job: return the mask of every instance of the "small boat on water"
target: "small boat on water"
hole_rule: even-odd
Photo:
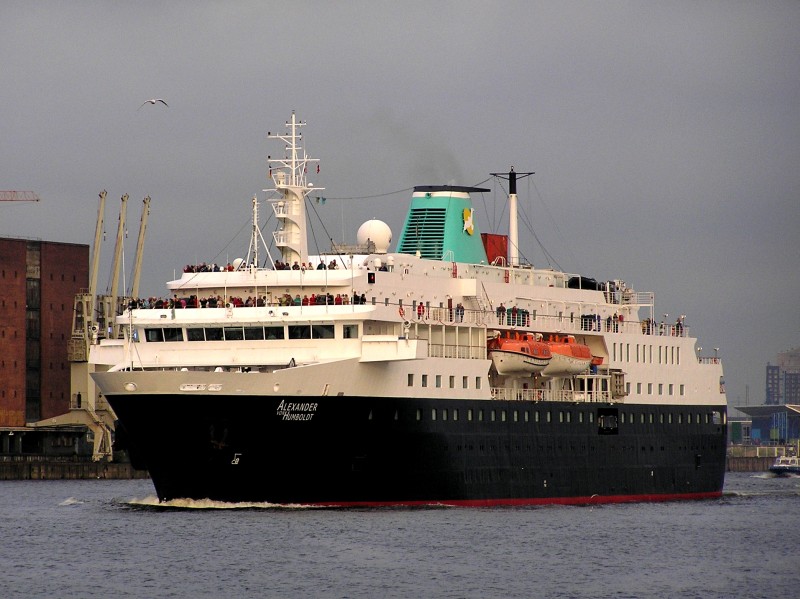
[[[769,471],[779,476],[800,475],[800,457],[796,456],[781,456],[776,459],[772,466],[770,466]]]
[[[494,337],[489,340],[487,348],[493,364],[498,374],[504,376],[531,376],[542,372],[551,363],[552,353],[549,344],[543,341],[543,336],[538,333],[516,333],[507,332],[504,336],[497,332]]]
[[[587,370],[592,363],[593,358],[590,349],[587,345],[578,342],[573,335],[550,335],[546,343],[549,347],[553,357],[550,362],[542,372],[542,376],[568,376],[581,373]]]

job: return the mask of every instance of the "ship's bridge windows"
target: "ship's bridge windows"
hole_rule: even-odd
[[[187,328],[186,331],[187,337],[187,341],[205,341],[204,328]]]
[[[220,327],[209,327],[205,329],[205,333],[206,341],[220,341],[224,340],[223,329]]]
[[[285,338],[284,333],[284,326],[265,326],[264,328],[265,338],[268,340],[281,340]]]
[[[240,326],[236,327],[224,327],[224,334],[225,340],[230,341],[239,341],[244,339],[243,327]]]
[[[247,340],[264,340],[264,331],[263,327],[244,327],[244,338]]]
[[[145,329],[145,338],[147,342],[163,342],[164,338],[163,337],[163,330],[160,328],[156,329]]]
[[[311,326],[307,324],[301,325],[288,325],[288,339],[311,339]]]
[[[354,338],[358,338],[358,325],[354,324],[346,324],[342,326],[343,339],[347,339]]]
[[[315,324],[311,326],[312,332],[312,338],[317,339],[334,339],[334,324]]]
[[[163,328],[164,337],[164,341],[168,342],[173,341],[183,341],[183,330],[180,328]]]

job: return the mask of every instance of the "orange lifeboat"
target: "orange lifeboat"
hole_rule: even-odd
[[[489,340],[487,346],[490,358],[498,374],[505,376],[529,376],[537,374],[543,371],[551,361],[552,353],[549,344],[541,340],[541,335],[530,333],[508,333],[504,336],[497,335]]]
[[[552,354],[552,359],[546,368],[542,371],[542,375],[550,377],[569,376],[582,373],[589,368],[593,361],[593,357],[588,346],[577,342],[574,336],[570,335],[563,336],[551,335],[547,342]]]

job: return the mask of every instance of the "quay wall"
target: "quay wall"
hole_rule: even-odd
[[[726,462],[726,471],[731,472],[766,472],[775,460],[775,457],[760,457],[752,456],[746,457],[742,456],[740,457],[728,456]]]
[[[128,463],[93,462],[21,461],[0,462],[0,480],[33,480],[96,479],[144,479],[149,478],[148,472],[141,470],[136,470]]]

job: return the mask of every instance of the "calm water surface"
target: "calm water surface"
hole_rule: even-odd
[[[325,597],[354,598],[371,597],[499,597],[652,598],[671,597],[722,598],[798,597],[800,582],[800,479],[733,473],[727,476],[723,499],[710,501],[602,506],[470,509],[459,508],[332,510],[234,506],[156,506],[150,481],[0,481],[0,597]]]

